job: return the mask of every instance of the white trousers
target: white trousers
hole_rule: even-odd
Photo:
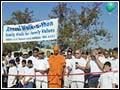
[[[48,82],[37,80],[36,81],[36,88],[48,88]]]
[[[71,76],[67,77],[69,76],[64,76],[64,88],[70,88],[71,86]]]
[[[78,81],[72,81],[71,86],[71,88],[84,88],[84,82]]]

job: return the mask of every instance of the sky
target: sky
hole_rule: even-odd
[[[48,16],[53,8],[54,7],[58,5],[58,2],[2,2],[2,23],[7,20],[9,20],[13,11],[17,11],[18,10],[22,11],[26,8],[30,8],[29,9],[34,11],[34,18],[42,20],[46,20],[49,19]],[[119,34],[118,28],[119,30],[118,25],[118,4],[119,3],[115,2],[115,8],[111,13],[111,14],[106,10],[106,6],[107,4],[108,3],[104,2],[100,5],[99,6],[101,10],[101,15],[103,16],[100,16],[100,20],[104,22],[103,27],[107,29],[112,35],[113,36],[111,41],[109,42],[100,42],[100,46],[102,46],[102,47],[107,49],[117,47],[118,45],[118,35],[119,37],[118,32]],[[72,6],[79,14],[81,10],[81,8],[80,10],[81,6],[86,6],[90,8],[94,3],[95,2],[66,2],[69,8],[69,6]],[[94,45],[91,47],[95,47]]]

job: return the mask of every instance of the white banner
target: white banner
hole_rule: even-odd
[[[58,18],[56,19],[45,20],[38,22],[30,23],[26,24],[10,25],[5,25],[3,28],[3,43],[9,43],[24,42],[36,41],[47,40],[52,40],[57,39],[58,23]]]

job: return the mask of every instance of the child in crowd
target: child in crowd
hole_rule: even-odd
[[[23,80],[24,86],[22,87],[27,88],[33,88],[33,84],[35,72],[33,66],[32,60],[28,60],[28,68],[26,68],[25,72],[25,76]]]
[[[97,87],[100,88],[115,88],[114,79],[114,77],[113,72],[109,72],[111,71],[111,63],[109,62],[105,62],[104,67],[103,66],[104,73],[102,74],[101,75],[98,81],[99,82]]]
[[[8,77],[8,88],[12,88],[16,87],[16,83],[17,79],[16,76],[17,78],[16,74],[17,76],[17,69],[15,65],[15,61],[14,60],[10,60],[9,62],[9,66]]]
[[[22,60],[22,65],[19,69],[19,74],[18,72],[19,77],[18,88],[22,88],[24,83],[23,82],[25,71],[27,68],[26,64],[26,60]]]

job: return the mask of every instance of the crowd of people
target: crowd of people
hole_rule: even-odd
[[[111,56],[108,51],[104,51],[101,49],[96,49],[91,51],[93,52],[88,53],[79,49],[75,50],[75,51],[70,48],[66,50],[60,50],[60,46],[54,46],[53,50],[54,51],[53,53],[49,51],[45,52],[47,53],[46,55],[44,51],[42,51],[37,48],[33,48],[33,50],[28,52],[22,52],[17,55],[14,54],[14,56],[9,52],[5,55],[3,51],[2,60],[2,88],[118,88],[119,83],[118,78],[119,65],[118,60],[118,48],[114,48]]]

